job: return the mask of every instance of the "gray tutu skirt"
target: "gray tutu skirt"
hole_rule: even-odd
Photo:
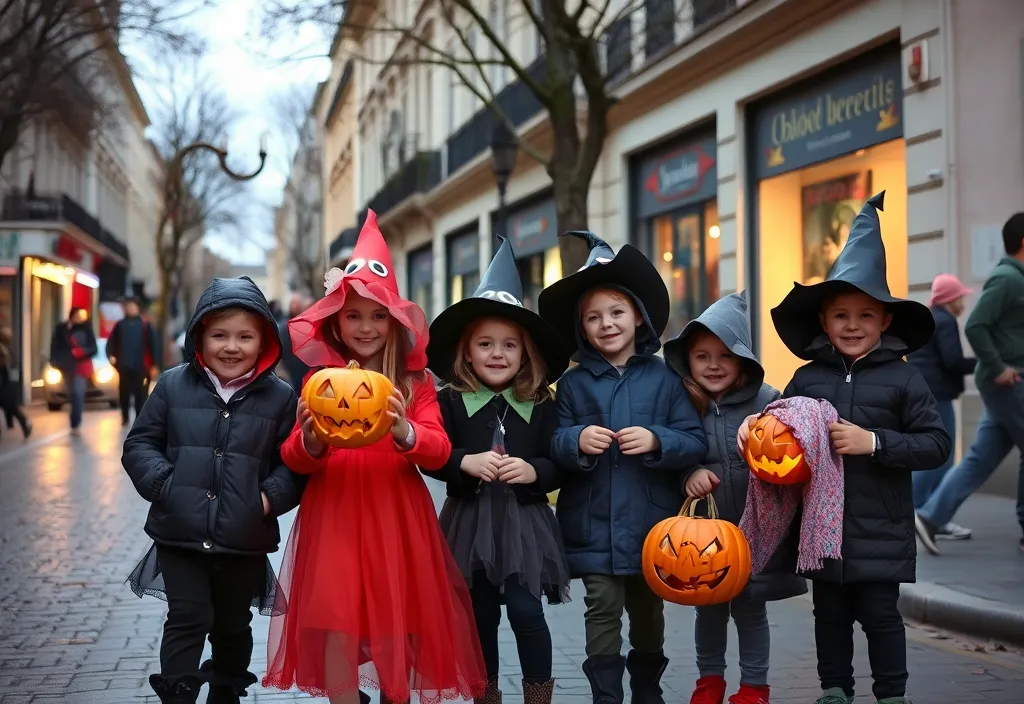
[[[503,587],[508,577],[514,577],[537,598],[546,597],[549,604],[567,603],[570,579],[560,532],[553,510],[545,503],[520,504],[512,488],[498,482],[482,484],[475,499],[448,498],[438,518],[457,566],[471,588],[482,571],[489,583]]]

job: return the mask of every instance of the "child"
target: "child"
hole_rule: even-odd
[[[870,198],[856,218],[848,242],[825,281],[809,287],[797,284],[771,315],[780,338],[794,354],[810,363],[798,369],[783,395],[788,397],[800,396],[826,400],[839,412],[840,421],[829,427],[833,447],[843,457],[845,501],[841,560],[826,560],[823,568],[804,575],[812,580],[818,669],[823,693],[817,704],[848,704],[854,697],[853,624],[859,621],[868,641],[874,697],[885,704],[904,704],[907,674],[905,628],[897,605],[900,583],[915,581],[916,555],[911,470],[931,470],[944,464],[952,446],[923,377],[902,358],[927,343],[935,325],[926,306],[891,296],[886,280],[886,263],[877,210],[882,210],[884,192]],[[743,424],[736,440],[741,447],[749,434],[750,422]]]
[[[751,350],[746,291],[722,298],[685,326],[679,336],[665,344],[664,356],[667,364],[682,377],[684,387],[702,417],[710,448],[702,466],[684,476],[687,496],[698,498],[713,492],[720,518],[738,524],[745,508],[750,469],[736,446],[736,433],[746,417],[760,412],[781,393],[764,382],[764,370]],[[754,576],[746,590],[729,603],[696,608],[695,637],[699,676],[690,704],[722,704],[725,696],[725,681],[727,634],[730,615],[737,628],[741,677],[739,690],[729,700],[731,704],[769,704],[768,670],[770,647],[770,634],[765,602],[793,597],[807,592],[806,580],[791,573],[796,567],[792,543],[779,551],[764,571]]]
[[[288,586],[289,612],[272,620],[264,685],[287,689],[293,685],[316,696],[328,696],[333,704],[358,701],[360,683],[380,689],[388,701],[403,703],[417,690],[421,702],[482,695],[486,679],[468,591],[451,557],[437,523],[434,505],[416,465],[432,471],[443,467],[452,449],[443,428],[434,385],[425,370],[427,337],[425,314],[417,305],[400,297],[387,245],[370,210],[344,274],[336,268],[327,273],[325,297],[289,323],[295,354],[311,368],[345,366],[349,360],[388,377],[396,389],[387,402],[393,424],[391,433],[373,445],[357,449],[328,448],[313,435],[311,414],[303,401],[298,403],[298,423],[281,450],[287,465],[310,477],[286,550],[282,583]]]
[[[503,601],[517,642],[523,679],[524,700],[528,704],[550,704],[553,692],[551,636],[544,617],[541,596],[546,593],[550,604],[564,600],[569,580],[559,529],[545,495],[557,487],[557,469],[549,457],[551,437],[559,423],[550,386],[568,366],[568,356],[555,330],[522,304],[522,285],[509,241],[504,239],[473,296],[454,304],[440,314],[430,327],[431,339],[427,349],[429,365],[447,384],[438,395],[444,423],[454,449],[441,471],[427,473],[446,482],[448,497],[439,519],[460,570],[470,587],[477,628],[487,669],[488,684],[482,704],[500,704],[498,632]]]
[[[278,448],[291,431],[296,405],[295,392],[272,372],[282,353],[276,327],[265,297],[250,279],[215,279],[201,297],[187,329],[186,362],[163,373],[125,441],[122,463],[140,495],[152,503],[144,530],[156,542],[129,577],[134,592],[166,598],[169,606],[160,651],[161,672],[149,680],[164,704],[194,704],[202,682],[210,682],[209,704],[236,704],[257,677],[248,671],[253,646],[250,606],[257,606],[266,616],[275,609],[276,582],[267,554],[277,550],[280,539],[277,518],[297,506],[304,481],[283,465]],[[206,636],[212,645],[212,659],[199,666]]]
[[[595,704],[621,704],[623,669],[629,669],[633,702],[663,703],[660,679],[668,662],[663,653],[664,627],[663,602],[650,589],[642,576],[640,558],[643,541],[656,522],[677,514],[683,501],[679,483],[680,472],[702,460],[708,448],[698,416],[677,378],[657,356],[660,335],[668,322],[669,295],[655,267],[636,249],[626,244],[615,255],[607,244],[590,232],[566,233],[587,240],[591,250],[586,266],[542,291],[539,300],[540,314],[559,331],[569,350],[578,350],[579,364],[559,380],[556,398],[561,426],[552,439],[552,455],[565,471],[557,509],[572,577],[582,577],[586,593],[586,660],[582,667],[591,684]],[[629,616],[631,652],[625,662],[621,655],[621,618],[624,607]]]

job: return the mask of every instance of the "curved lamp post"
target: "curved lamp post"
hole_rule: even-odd
[[[515,167],[518,147],[516,138],[507,127],[503,121],[499,121],[492,134],[491,146],[492,154],[492,167],[498,190],[499,200],[497,233],[508,238],[505,208],[505,197],[508,180]],[[494,247],[498,246],[496,237]]]
[[[195,151],[206,150],[213,152],[218,158],[221,170],[230,178],[239,182],[251,180],[261,173],[265,165],[267,153],[266,149],[265,138],[262,138],[259,151],[260,163],[256,170],[248,174],[244,174],[234,171],[227,163],[228,150],[225,142],[220,148],[205,142],[197,142],[184,146],[177,151],[170,161],[170,171],[176,172],[171,181],[172,185],[170,195],[172,200],[176,202],[180,194],[181,180],[181,171],[183,160],[188,154]]]

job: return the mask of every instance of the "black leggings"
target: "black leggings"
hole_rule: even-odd
[[[551,679],[552,661],[552,642],[550,632],[544,616],[542,601],[536,597],[513,576],[504,583],[504,595],[498,585],[489,582],[484,572],[476,572],[473,577],[473,586],[470,590],[479,637],[489,680],[497,680],[499,671],[498,630],[501,619],[501,600],[503,595],[510,625],[515,635],[524,682],[543,683]]]

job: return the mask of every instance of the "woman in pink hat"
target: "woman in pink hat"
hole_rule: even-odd
[[[915,365],[925,379],[936,401],[937,409],[951,438],[956,439],[956,418],[953,403],[965,390],[964,376],[974,373],[976,358],[964,356],[957,319],[965,310],[964,296],[974,293],[953,274],[939,274],[933,281],[929,304],[935,323],[935,331],[928,344],[908,356],[908,361]],[[955,451],[944,465],[938,469],[913,473],[913,495],[915,510],[924,504],[953,464]],[[970,538],[972,531],[950,522],[937,531],[936,537],[955,540]]]

